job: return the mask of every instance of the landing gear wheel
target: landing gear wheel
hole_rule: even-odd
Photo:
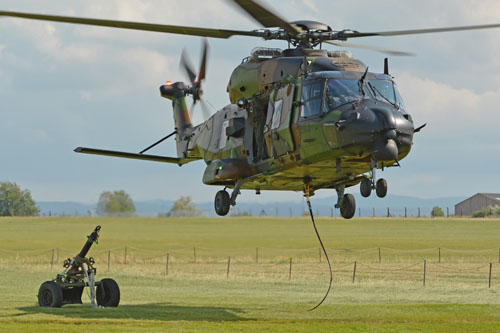
[[[63,300],[63,294],[62,289],[60,285],[53,281],[46,281],[40,286],[38,294],[38,302],[41,307],[53,307],[57,308],[62,306]]]
[[[366,178],[365,178],[361,181],[360,186],[360,192],[363,197],[365,197],[365,198],[370,196],[372,191],[372,184],[370,179]]]
[[[227,191],[223,190],[219,191],[218,191],[215,197],[214,205],[216,213],[220,216],[225,216],[229,212],[230,206],[230,197]]]
[[[351,194],[345,194],[343,198],[343,199],[340,210],[342,217],[346,219],[350,219],[354,216],[356,208],[356,204],[354,196]]]
[[[119,303],[120,299],[120,291],[118,285],[115,280],[106,278],[100,281],[101,283],[99,287],[97,287],[96,296],[96,301],[99,306],[108,307],[117,307]]]
[[[376,194],[379,198],[383,198],[386,197],[388,185],[387,187],[387,182],[385,179],[381,178],[376,183]]]

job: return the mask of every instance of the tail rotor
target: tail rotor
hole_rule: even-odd
[[[197,76],[184,49],[182,53],[180,63],[180,67],[184,70],[189,81],[191,85],[187,87],[185,91],[186,95],[191,95],[193,99],[193,103],[191,109],[191,116],[193,116],[194,108],[199,100],[204,119],[207,120],[210,116],[210,112],[205,102],[202,98],[203,96],[202,83],[206,76],[206,69],[208,54],[208,42],[206,38],[203,41],[201,60],[200,68]]]

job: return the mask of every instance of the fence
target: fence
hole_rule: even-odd
[[[328,277],[324,256],[319,248],[301,249],[254,248],[222,249],[195,247],[164,250],[141,249],[127,246],[117,248],[91,251],[100,271],[132,271],[138,274],[146,274],[155,273],[168,276],[187,278],[227,279],[234,278],[292,280],[321,279]],[[445,284],[457,283],[462,284],[492,286],[500,271],[500,248],[480,249],[476,250],[466,249],[435,248],[417,249],[397,249],[385,247],[375,247],[363,249],[329,249],[328,253],[332,261],[335,280],[356,283],[389,281],[417,283],[424,286],[430,283]],[[66,258],[73,256],[79,251],[75,249],[55,248],[46,250],[18,251],[0,249],[0,266],[29,265],[59,270],[62,263]]]

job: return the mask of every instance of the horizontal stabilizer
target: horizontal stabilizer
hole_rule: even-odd
[[[125,158],[143,160],[153,161],[160,162],[169,163],[181,165],[191,161],[190,159],[184,159],[178,158],[153,155],[140,154],[134,153],[115,151],[98,149],[81,147],[77,147],[74,151],[78,153],[90,154],[107,156]]]

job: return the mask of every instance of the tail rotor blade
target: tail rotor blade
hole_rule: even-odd
[[[184,49],[181,55],[180,66],[184,70],[188,77],[191,84],[195,84],[194,83],[196,79],[196,75],[193,69],[193,67],[189,61],[185,50]]]
[[[202,111],[203,116],[205,121],[209,119],[211,115],[211,113],[204,99],[201,99],[200,102],[200,104]]]
[[[201,81],[205,79],[206,73],[206,68],[208,52],[208,48],[209,48],[207,39],[205,38],[203,42],[202,56],[201,59],[200,69],[196,83],[199,84],[200,84]]]

